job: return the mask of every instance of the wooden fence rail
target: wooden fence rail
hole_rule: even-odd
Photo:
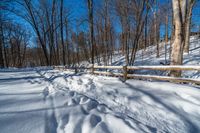
[[[89,67],[74,67],[69,69],[74,69],[76,73],[79,69],[90,69],[92,74],[102,75],[118,77],[123,77],[125,82],[128,79],[132,78],[137,79],[148,79],[157,80],[174,82],[181,83],[192,83],[200,85],[200,79],[185,78],[177,77],[164,76],[150,75],[135,74],[131,74],[130,75],[129,70],[153,70],[168,71],[172,70],[189,71],[196,71],[200,72],[200,66],[195,65],[185,66],[177,66],[179,65],[173,66],[99,66],[93,65]],[[68,69],[70,68],[56,66],[53,68],[58,69]],[[121,72],[113,72],[107,71],[108,69],[111,70],[121,70]],[[99,69],[101,70],[98,70]]]
[[[149,79],[156,80],[167,81],[181,83],[191,83],[200,84],[200,80],[196,79],[186,78],[176,77],[164,76],[150,75],[132,74],[128,74],[129,70],[153,70],[168,71],[173,70],[190,71],[199,71],[200,73],[200,66],[194,65],[196,66],[181,66],[175,65],[177,66],[93,66],[93,69],[92,73],[95,74],[111,76],[122,77],[124,77],[124,80],[131,78],[138,79]],[[96,71],[96,69],[110,69],[117,70],[121,69],[122,71],[122,73],[117,73],[101,71]]]
[[[196,71],[194,70],[200,71],[200,66],[180,66],[176,65],[178,66],[128,66],[128,69],[131,70],[145,70],[143,69],[148,70],[161,70],[165,71],[170,70],[179,70],[183,71],[184,69],[184,71],[191,70]]]
[[[194,70],[200,71],[200,66],[194,65],[195,66],[191,65],[189,66],[185,66],[179,65],[173,66],[169,65],[171,66],[127,66],[127,69],[132,70],[165,70],[163,71],[170,70],[192,70],[196,71]],[[126,66],[94,66],[95,69],[100,69],[98,68],[107,69],[124,69],[122,68]]]

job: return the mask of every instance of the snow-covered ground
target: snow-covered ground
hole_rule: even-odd
[[[196,86],[181,85],[164,82],[153,82],[133,80],[128,80],[125,84],[116,78],[99,76],[95,76],[83,73],[74,74],[73,72],[64,72],[53,70],[16,70],[11,71],[0,71],[0,133],[80,133],[90,133],[94,132],[99,133],[122,133],[145,132],[152,132],[195,133],[200,132],[200,87]]]
[[[76,73],[68,71],[60,71],[45,67],[32,69],[31,68],[23,69],[12,68],[0,70],[0,133],[132,133],[136,132],[153,133],[157,132],[166,133],[200,133],[200,86],[188,85],[190,84],[182,85],[166,82],[132,80],[128,80],[124,83],[118,78],[91,75],[83,72]],[[165,62],[164,49],[161,44],[161,58],[155,58],[155,46],[148,47],[149,54],[142,55],[143,50],[138,51],[135,65],[158,65],[162,62]],[[194,37],[190,39],[192,42],[190,54],[184,54],[184,64],[200,65],[200,41]],[[123,65],[125,61],[124,57],[116,52],[112,65]],[[200,72],[195,71],[193,72],[183,72],[183,77],[200,78]],[[153,74],[161,75],[167,73],[144,71],[138,71],[138,73]]]

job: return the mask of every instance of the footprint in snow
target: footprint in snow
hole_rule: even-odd
[[[71,92],[70,90],[69,95],[72,97],[76,96],[76,92],[72,91]]]
[[[69,81],[69,84],[72,84],[72,81]]]
[[[47,86],[43,91],[42,94],[43,92],[44,99],[44,101],[49,94],[49,90]]]
[[[97,106],[97,110],[101,112],[106,113],[108,112],[108,110],[106,106],[107,105],[101,104],[100,104]]]
[[[81,111],[83,114],[88,115],[90,113],[87,111],[86,110],[82,105],[81,107]]]
[[[101,117],[94,114],[93,113],[90,117],[90,123],[91,127],[95,127],[100,121],[101,123],[102,118],[101,120]]]
[[[67,102],[69,106],[70,105],[77,105],[82,103],[82,97],[78,95],[77,97],[73,97]]]
[[[84,104],[88,102],[89,100],[89,98],[85,96],[82,96],[80,99],[80,104]]]
[[[88,79],[88,84],[93,84],[93,79]]]
[[[92,90],[96,88],[96,87],[93,83],[91,84],[90,85],[90,90]]]
[[[80,79],[78,79],[77,82],[78,85],[82,85],[83,83],[84,82]]]
[[[72,98],[73,99],[71,99],[67,102],[68,106],[73,106],[78,104],[76,100]]]
[[[101,122],[97,125],[96,130],[100,133],[111,133],[111,130],[110,132],[107,126],[104,122]]]
[[[89,87],[88,84],[85,84],[85,88],[88,88]]]
[[[89,111],[95,108],[97,108],[97,107],[99,103],[98,102],[94,100],[90,100],[87,104],[86,106],[86,110]]]
[[[63,116],[60,123],[60,128],[63,129],[64,129],[67,124],[68,124],[69,120],[69,114],[67,114]]]

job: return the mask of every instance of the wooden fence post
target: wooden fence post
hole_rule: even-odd
[[[67,70],[67,66],[64,66],[64,70]]]
[[[78,68],[75,64],[74,70],[75,68],[75,73],[78,73]]]
[[[91,68],[91,73],[94,74],[94,63]]]
[[[124,83],[127,79],[127,75],[128,71],[127,70],[127,66],[123,66],[123,70],[124,78]]]

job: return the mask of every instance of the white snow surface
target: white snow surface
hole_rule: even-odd
[[[91,75],[83,72],[76,73],[68,71],[51,70],[51,67],[40,67],[35,69],[30,68],[22,69],[13,68],[5,69],[0,69],[0,133],[158,133],[200,133],[200,86],[185,84],[177,84],[166,82],[151,81],[129,80],[125,82],[118,78]],[[135,65],[158,65],[165,60],[163,45],[161,45],[161,58],[155,58],[155,46],[148,47],[149,54],[143,55],[144,50],[138,51]],[[191,43],[190,53],[184,55],[184,65],[200,65],[200,40],[192,36]],[[125,59],[122,55],[116,52],[114,56],[112,65],[124,65]],[[187,77],[200,79],[200,72],[196,71],[190,72],[184,71],[182,76]],[[138,71],[138,73],[147,74],[166,75],[166,72],[154,71]],[[90,64],[81,62],[83,66]],[[168,59],[169,54],[166,55]]]
[[[56,70],[25,70],[0,71],[0,133],[120,133],[149,132],[156,133],[154,132],[187,133],[196,133],[200,132],[200,87],[196,86],[182,85],[164,82],[154,82],[134,80],[129,80],[125,83],[117,78],[98,76],[82,73],[75,74],[72,72],[64,72]]]

